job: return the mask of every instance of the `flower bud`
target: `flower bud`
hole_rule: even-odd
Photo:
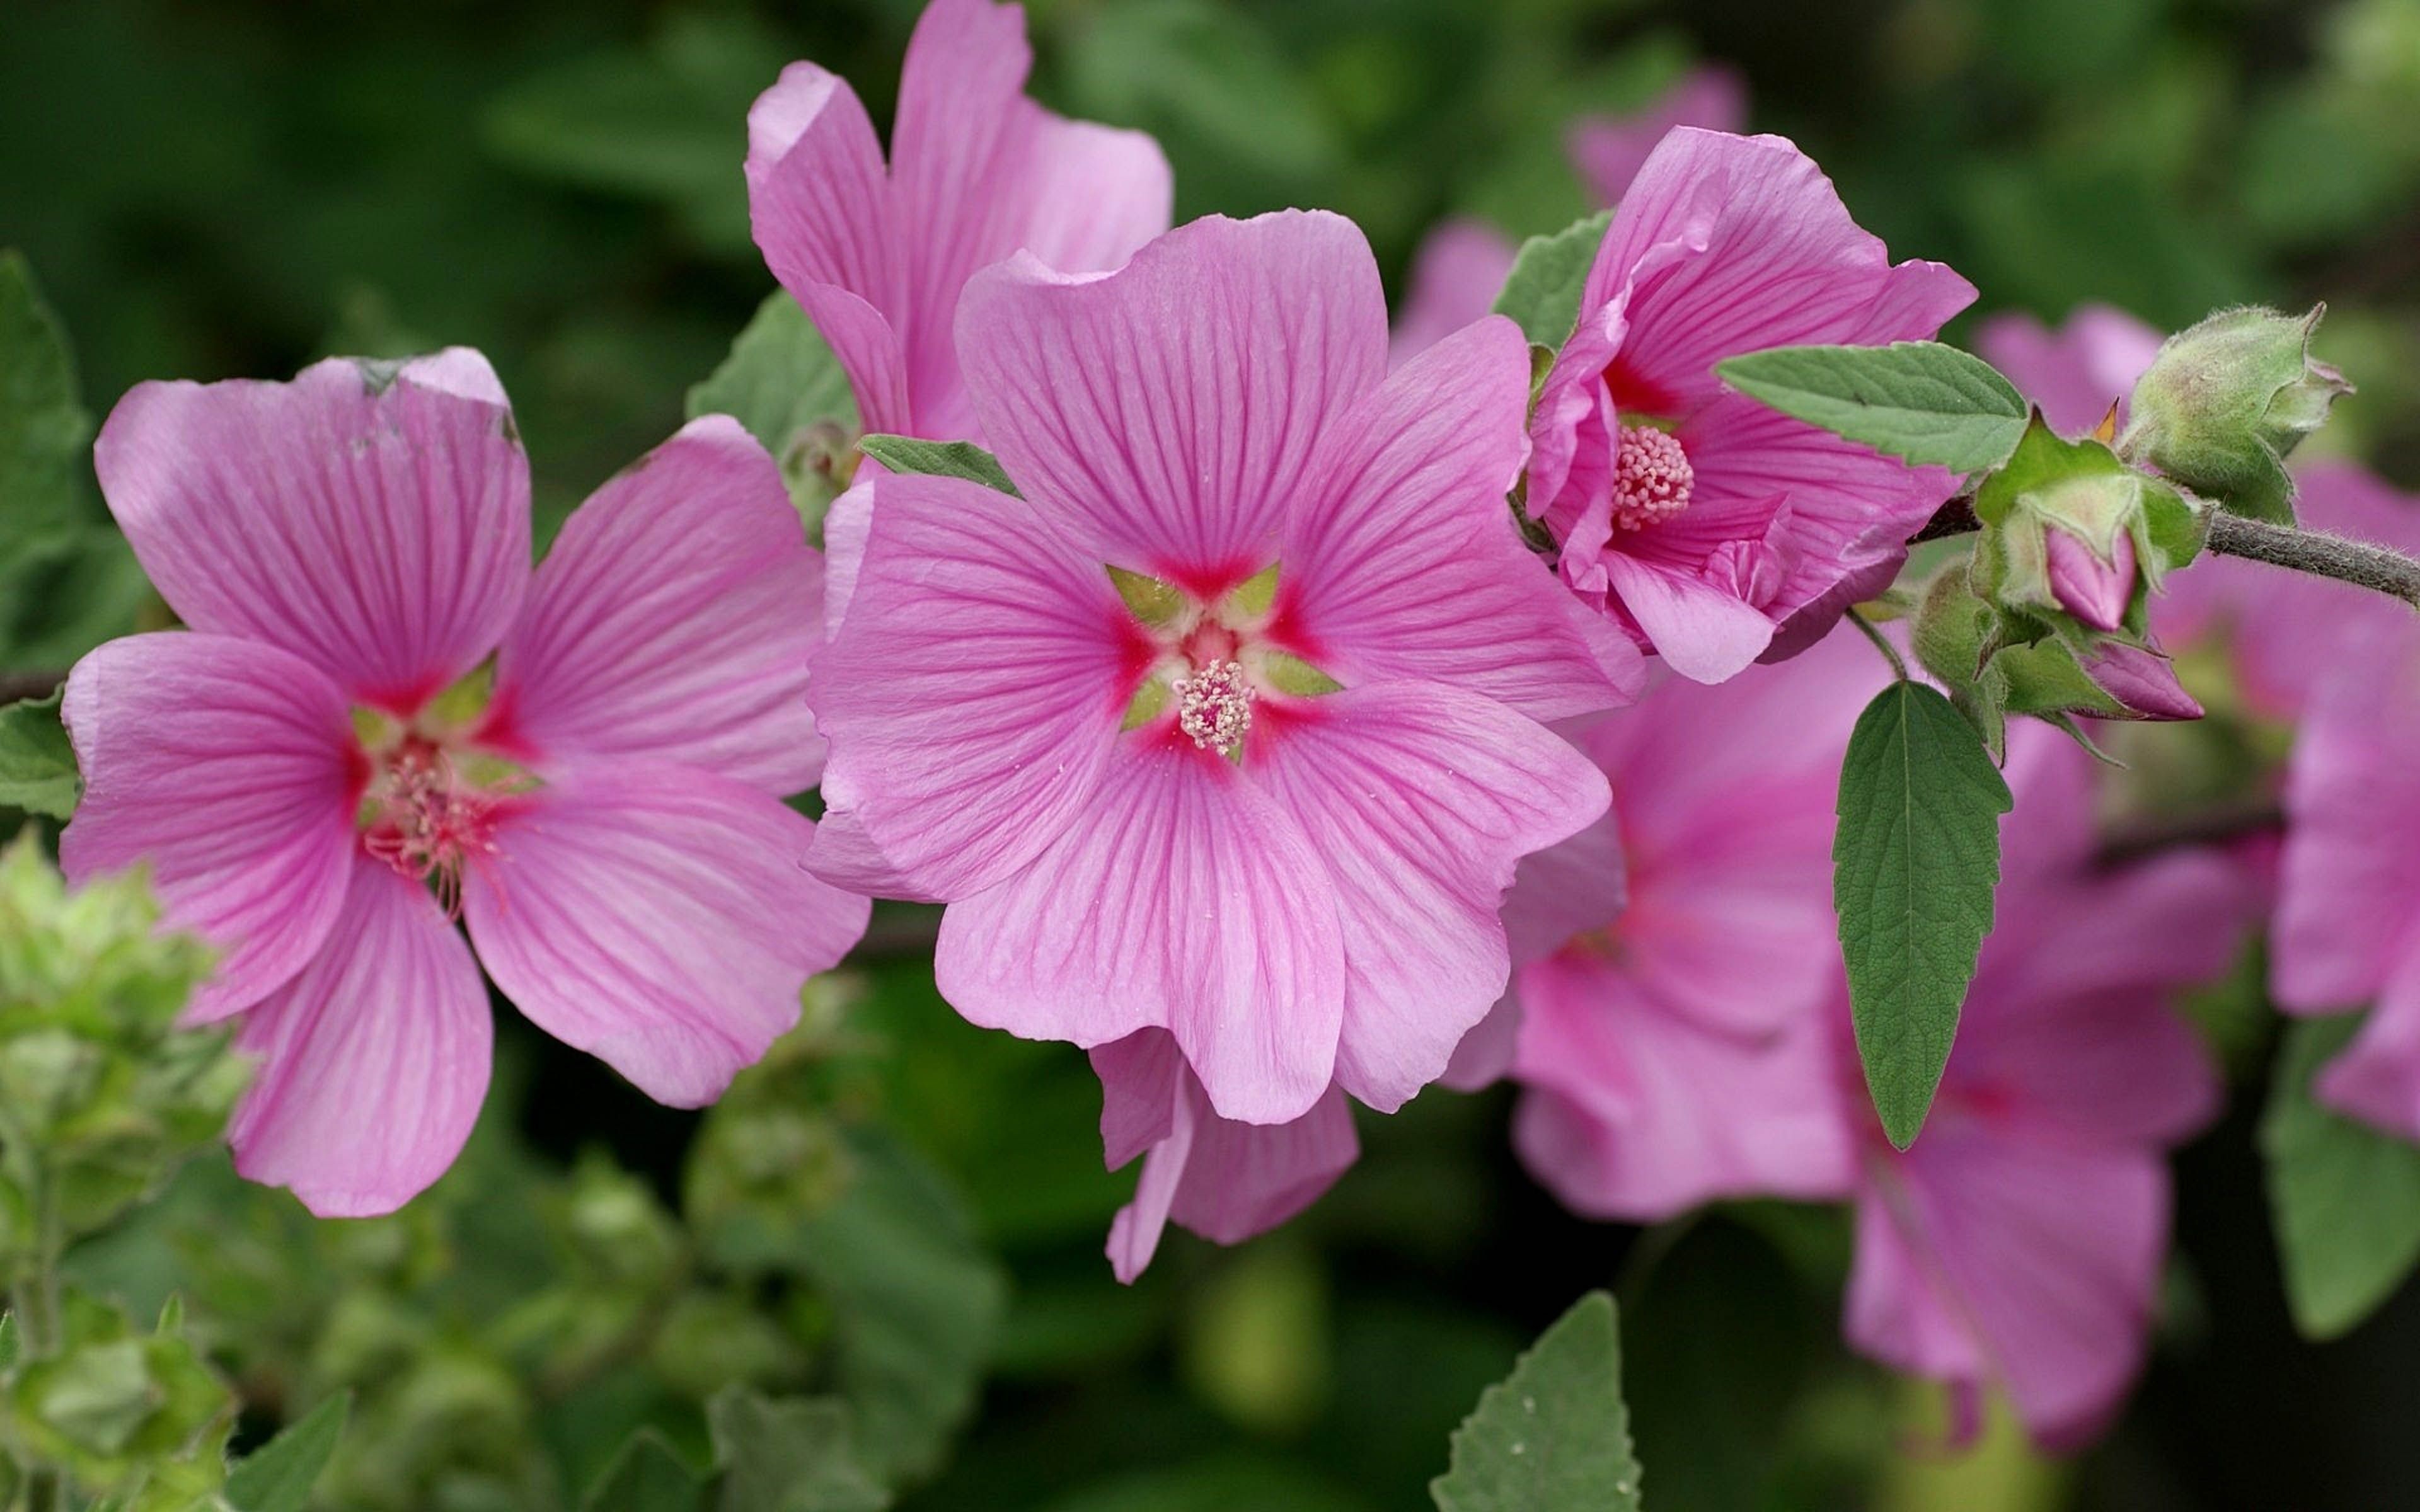
[[[2067,636],[2140,630],[2141,592],[2159,587],[2166,572],[2186,563],[2199,550],[2207,519],[2181,493],[2129,466],[2097,438],[2068,441],[2051,431],[2037,413],[2007,465],[1979,486],[1974,508],[1984,532],[1972,568],[1975,590],[1989,602],[2027,624],[2007,639],[2030,641],[2055,631]]]
[[[2120,626],[2133,594],[2138,564],[2131,535],[2121,532],[2113,537],[2106,560],[2086,541],[2063,529],[2052,528],[2046,532],[2047,584],[2055,601],[2077,620],[2100,631],[2115,631]]]
[[[2046,717],[2065,715],[2114,719],[2160,721],[2199,719],[2205,712],[2176,678],[2170,659],[2153,647],[2111,640],[2081,648],[2049,640],[2034,645],[2004,648],[1993,665],[2006,677],[2007,711]]]
[[[2326,308],[2321,304],[2299,318],[2257,306],[2222,312],[2168,339],[2132,393],[2130,424],[2120,448],[2197,494],[2213,498],[2233,512],[2286,522],[2292,521],[2293,485],[2282,462],[2304,436],[2322,424],[2335,399],[2353,391],[2338,370],[2311,357],[2308,344]]]

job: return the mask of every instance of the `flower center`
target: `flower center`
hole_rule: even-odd
[[[1670,433],[1649,425],[1626,425],[1620,428],[1613,480],[1612,515],[1616,527],[1636,532],[1682,513],[1688,505],[1695,474],[1681,440]]]
[[[1244,667],[1235,660],[1213,660],[1188,676],[1176,677],[1170,686],[1179,701],[1178,722],[1181,733],[1191,739],[1197,748],[1212,749],[1222,758],[1232,753],[1250,728],[1255,689],[1246,681]]]
[[[419,736],[407,736],[383,751],[372,754],[373,773],[361,807],[360,830],[364,850],[405,876],[432,883],[450,915],[458,909],[461,873],[466,863],[496,852],[493,834],[500,795],[465,780],[452,754],[442,746]]]
[[[1279,567],[1273,565],[1208,600],[1162,580],[1111,565],[1108,575],[1133,619],[1138,676],[1121,725],[1125,731],[1157,728],[1221,759],[1238,761],[1263,699],[1311,700],[1338,690],[1342,685],[1285,648],[1291,638],[1278,624],[1284,617],[1278,606]]]

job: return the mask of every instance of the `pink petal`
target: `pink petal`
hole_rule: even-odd
[[[1047,266],[1071,272],[1106,270],[1123,266],[1142,245],[1170,229],[1172,210],[1172,174],[1159,145],[1146,133],[1061,118],[1029,105],[1035,121],[1030,177],[1028,224],[1022,246]]]
[[[2063,435],[2077,436],[2090,431],[2125,397],[2153,360],[2164,338],[2158,331],[2123,311],[2102,305],[2078,306],[2062,329],[2053,332],[2028,315],[2002,314],[1984,321],[1977,328],[1975,348],[2042,409],[2045,420]]]
[[[1155,240],[1116,274],[1063,277],[1028,256],[984,270],[969,284],[958,309],[959,353],[982,428],[1021,489],[1094,555],[1205,594],[1221,591],[1270,563],[1288,507],[1312,485],[1311,452],[1325,425],[1381,382],[1386,366],[1384,294],[1367,243],[1352,223],[1327,212],[1281,212],[1241,222],[1213,216]]]
[[[1519,541],[1505,498],[1526,454],[1527,347],[1512,321],[1491,316],[1427,348],[1333,424],[1312,470],[1321,482],[1295,511],[1280,548],[1279,622],[1315,663],[1347,683],[1407,677],[1485,694],[1536,718],[1559,718],[1606,708],[1636,691],[1644,674],[1635,646],[1578,603]]]
[[[518,609],[529,577],[530,527],[527,465],[502,390],[483,357],[460,347],[396,366],[334,358],[313,365],[291,382],[145,383],[129,392],[102,429],[94,456],[105,495],[150,579],[187,625],[275,644],[323,671],[351,700],[406,713],[471,670],[492,649]]]
[[[822,563],[808,545],[772,459],[729,417],[700,418],[598,490],[564,526],[500,655],[495,702],[484,738],[531,752],[540,762],[613,760],[674,762],[703,768],[780,795],[812,787],[821,768],[822,748],[804,699],[808,659],[820,640]]]
[[[86,785],[82,803],[59,841],[63,867],[74,880],[146,863],[172,924],[192,930],[225,953],[185,1010],[187,1022],[209,1022],[246,1008],[291,978],[318,953],[343,906],[352,865],[354,808],[361,791],[360,759],[343,695],[313,666],[274,647],[218,635],[169,631],[113,640],[83,657],[70,676],[62,710]]]
[[[1630,329],[1620,358],[1627,383],[1661,396],[1658,410],[1692,410],[1723,392],[1712,369],[1726,357],[1777,346],[1811,343],[1874,343],[1929,337],[1976,297],[1972,285],[1945,266],[1921,261],[1891,265],[1882,242],[1857,226],[1822,170],[1787,140],[1773,136],[1744,137],[1682,126],[1662,139],[1624,194],[1588,285],[1588,305],[1601,303],[1632,278],[1625,308]],[[1652,251],[1677,241],[1698,250],[1644,270]]]
[[[426,888],[365,856],[354,859],[343,914],[326,947],[300,974],[244,1015],[236,1046],[261,1063],[227,1130],[238,1171],[251,1180],[290,1188],[311,1212],[322,1217],[358,1217],[392,1213],[449,1169],[475,1122],[489,1083],[492,1026],[485,987],[469,949]]]
[[[1159,1136],[1151,1141],[1135,1198],[1113,1218],[1108,1251],[1119,1281],[1131,1283],[1149,1263],[1166,1221],[1172,1221],[1220,1244],[1233,1244],[1282,1224],[1321,1196],[1357,1159],[1358,1146],[1348,1105],[1341,1092],[1332,1088],[1303,1117],[1280,1125],[1250,1124],[1220,1119],[1164,1032],[1148,1030],[1118,1045],[1156,1039],[1158,1046],[1094,1057],[1105,1088],[1105,1133],[1112,1166],[1123,1165],[1134,1152],[1108,1132],[1110,1109],[1155,1101]],[[1129,1073],[1139,1078],[1132,1086],[1118,1085]]]
[[[535,795],[497,828],[495,856],[467,871],[463,909],[479,955],[498,987],[531,1020],[562,1041],[597,1056],[659,1102],[685,1107],[709,1103],[798,1018],[800,991],[809,976],[835,965],[865,930],[868,902],[825,886],[799,866],[814,830],[809,822],[764,793],[706,772],[674,765],[618,763],[579,769]]]
[[[823,523],[825,568],[823,601],[825,639],[835,636],[853,593],[859,569],[871,531],[876,485],[887,473],[878,463],[862,458],[851,486],[830,502]]]
[[[908,297],[881,150],[863,106],[846,82],[811,63],[790,64],[750,111],[746,171],[754,239],[777,279],[801,304],[849,376],[864,428],[873,433],[912,430],[907,367],[897,325]]]
[[[2330,1107],[2387,1131],[2405,1140],[2420,1140],[2420,954],[2407,945],[2387,977],[2369,1015],[2349,1046],[2320,1071],[2315,1085],[2319,1100]]]
[[[1978,1124],[1935,1122],[1909,1155],[1886,1160],[1859,1203],[1857,1256],[1850,1285],[1847,1325],[1852,1345],[1897,1367],[1962,1383],[1990,1378],[2004,1385],[2028,1432],[2048,1449],[2071,1449],[2092,1438],[2114,1415],[2145,1357],[2168,1222],[2168,1178],[2158,1156],[2137,1149],[1997,1137]]]
[[[1745,84],[1731,69],[1701,66],[1683,74],[1661,97],[1637,112],[1624,116],[1599,116],[1581,117],[1569,132],[1569,149],[1574,162],[1601,204],[1616,204],[1622,198],[1658,142],[1674,127],[1686,126],[1735,132],[1745,126],[1748,115]]]
[[[1396,366],[1463,328],[1488,316],[1512,266],[1517,252],[1510,239],[1482,222],[1462,219],[1443,222],[1428,234],[1416,253],[1408,279],[1408,291],[1396,318],[1389,359]]]
[[[1349,1093],[1381,1112],[1390,1112],[1444,1072],[1458,1042],[1501,995],[1509,976],[1508,944],[1498,913],[1520,857],[1573,836],[1601,816],[1608,799],[1602,773],[1552,733],[1488,700],[1437,686],[1382,684],[1345,688],[1292,716],[1247,757],[1248,775],[1268,790],[1325,860],[1342,918],[1346,978],[1336,1079]]]
[[[1516,984],[1524,1012],[1513,1074],[1527,1088],[1515,1124],[1515,1142],[1528,1167],[1575,1211],[1599,1217],[1657,1222],[1708,1200],[1756,1194],[1828,1199],[1848,1190],[1853,1171],[1850,1128],[1832,1071],[1833,1044],[1817,1011],[1830,1006],[1828,996],[1774,1031],[1750,1035],[1713,1027],[1658,1003],[1652,981],[1582,949],[1520,969]]]
[[[1523,1015],[1516,993],[1509,990],[1461,1040],[1438,1083],[1453,1091],[1478,1092],[1511,1074],[1516,1054]],[[1516,947],[1515,967],[1520,964]]]
[[[1612,926],[1629,903],[1628,872],[1619,817],[1610,810],[1605,816],[1562,842],[1522,858],[1502,912],[1512,963],[1515,966],[1554,954],[1576,935]]]
[[[2114,641],[2094,648],[2077,657],[2078,666],[2104,694],[2117,701],[2126,711],[2111,717],[2159,720],[2189,720],[2203,717],[2204,708],[2181,685],[2168,657],[2154,648],[2134,646]]]
[[[1334,881],[1297,823],[1233,764],[1146,731],[1124,738],[1096,792],[1064,817],[1057,842],[1000,886],[952,903],[941,924],[935,968],[943,995],[973,1024],[1094,1046],[1152,1027],[1169,1028],[1222,1116],[1255,1122],[1284,1122],[1308,1112],[1330,1083],[1346,995]]]
[[[1073,551],[1039,509],[1026,501],[959,479],[886,476],[846,616],[814,668],[808,699],[834,750],[822,791],[921,896],[958,899],[1011,877],[1066,832],[1094,795],[1140,667],[1133,660],[1135,629],[1100,563]]]
[[[1617,551],[1606,551],[1601,559],[1611,591],[1663,660],[1683,676],[1706,684],[1718,683],[1752,666],[1771,642],[1775,623],[1728,588],[1710,583],[1690,573]]]
[[[2047,564],[2051,591],[2061,606],[2083,624],[2105,632],[2119,628],[2134,588],[2137,563],[2132,538],[2123,532],[2114,537],[2112,558],[2104,563],[2086,544],[2063,530],[2053,528],[2046,532]]]

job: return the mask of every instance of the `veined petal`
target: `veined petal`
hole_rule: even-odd
[[[147,863],[169,922],[194,931],[225,953],[186,1008],[187,1022],[212,1021],[250,1006],[293,976],[318,953],[345,903],[354,850],[353,811],[363,782],[346,698],[316,667],[271,646],[221,635],[166,631],[113,640],[85,656],[70,675],[62,710],[86,785],[84,799],[59,842],[63,867],[73,880]]]
[[[1100,563],[1076,554],[1032,503],[960,479],[885,476],[845,616],[814,670],[808,699],[833,751],[822,790],[921,895],[957,900],[1009,878],[1062,836],[1093,798],[1140,667],[1131,622]]]
[[[449,1169],[475,1122],[489,1080],[492,1026],[486,990],[469,949],[427,889],[366,856],[355,857],[339,926],[302,972],[243,1015],[236,1047],[261,1062],[228,1127],[238,1171],[250,1180],[291,1189],[307,1209],[324,1218],[391,1213]]]
[[[1349,1093],[1381,1112],[1390,1112],[1444,1072],[1458,1042],[1501,995],[1510,974],[1509,952],[1499,910],[1520,857],[1568,838],[1599,818],[1609,801],[1604,777],[1590,763],[1545,728],[1476,695],[1435,686],[1386,684],[1345,688],[1277,724],[1247,760],[1247,777],[1270,794],[1325,859],[1343,925],[1344,1011],[1335,1078]]]
[[[1374,262],[1357,227],[1333,213],[1288,211],[1240,222],[1212,216],[1156,239],[1115,274],[1069,278],[1027,256],[981,271],[968,285],[958,309],[958,350],[977,415],[1009,474],[1090,553],[1209,596],[1268,566],[1288,508],[1311,480],[1311,458],[1324,425],[1380,383],[1386,367],[1385,302]]]
[[[942,921],[935,964],[942,994],[971,1022],[1026,1036],[1097,1045],[1155,1026],[1169,1029],[1222,1116],[1255,1122],[1282,1122],[1304,1115],[1328,1088],[1346,1001],[1335,883],[1300,826],[1237,768],[1162,735],[1140,731],[1125,738],[1094,795],[1064,816],[1059,840],[1016,874],[986,891],[953,903]]]
[[[1488,696],[1535,718],[1559,718],[1607,708],[1634,694],[1644,677],[1637,647],[1581,606],[1519,541],[1505,499],[1527,454],[1528,347],[1511,321],[1491,316],[1427,348],[1333,424],[1313,465],[1313,486],[1291,513],[1280,551],[1279,624],[1318,665],[1346,682],[1397,679],[1431,680]]]
[[[708,1103],[797,1019],[806,978],[835,964],[862,934],[871,907],[865,899],[828,887],[799,865],[814,833],[811,823],[763,792],[691,767],[620,763],[579,769],[530,798],[496,827],[496,855],[466,871],[463,913],[489,975],[524,1015],[559,1040],[600,1057],[657,1101],[680,1107]]]
[[[492,649],[519,609],[530,574],[529,471],[504,394],[484,357],[460,347],[397,366],[331,358],[288,382],[145,382],[129,393],[104,424],[94,454],[103,493],[151,580],[188,626],[267,642],[315,665],[353,701],[407,712],[471,670]]]
[[[1600,560],[1612,594],[1665,662],[1684,677],[1702,684],[1718,683],[1749,668],[1772,642],[1775,623],[1732,592],[1685,570],[1618,551],[1606,551]]]
[[[805,700],[808,662],[821,640],[822,559],[807,545],[772,458],[728,416],[701,417],[599,490],[566,522],[501,653],[489,739],[527,750],[539,763],[603,760],[667,761],[700,767],[779,795],[812,787],[821,770],[823,748]]]

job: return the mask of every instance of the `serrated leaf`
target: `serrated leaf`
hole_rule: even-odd
[[[1902,680],[1874,698],[1856,721],[1842,766],[1834,848],[1836,908],[1851,992],[1856,1041],[1874,1104],[1892,1144],[1905,1149],[1920,1130],[1952,1045],[1962,999],[1991,922],[1999,868],[1998,817],[2013,806],[2009,790],[1967,720],[1939,691]]]
[[[2029,407],[2009,380],[1982,360],[1937,342],[1904,342],[1883,347],[1813,346],[1778,347],[1735,357],[1717,364],[1715,374],[1734,388],[1794,418],[1915,464],[1972,472],[1997,466],[2010,455],[2026,427]]]
[[[40,700],[26,700],[0,707],[0,806],[64,820],[71,817],[81,791],[81,779],[72,747],[59,715],[63,691]]]
[[[1440,1512],[1635,1512],[1639,1505],[1640,1468],[1635,1457],[1621,1384],[1621,1359],[1614,1303],[1606,1292],[1586,1295],[1519,1358],[1510,1378],[1483,1392],[1475,1410],[1452,1437],[1450,1469],[1431,1483],[1432,1496]]]
[[[894,473],[954,477],[972,482],[1015,497],[1017,490],[994,456],[983,448],[962,441],[939,442],[894,435],[874,435],[861,438],[860,449]]]
[[[828,1398],[766,1399],[737,1386],[720,1393],[707,1406],[708,1423],[723,1478],[717,1512],[880,1512],[891,1504],[890,1495],[871,1478],[856,1456],[852,1415],[845,1403]]]
[[[2293,1023],[2286,1035],[2259,1132],[2272,1214],[2290,1313],[2300,1333],[2312,1339],[2334,1338],[2352,1329],[2393,1294],[2420,1260],[2420,1148],[2319,1104],[2313,1096],[2312,1080],[2362,1026],[2361,1014]]]
[[[239,1512],[304,1512],[312,1489],[332,1456],[343,1433],[349,1412],[350,1394],[341,1394],[327,1400],[230,1469],[225,1492],[227,1503]]]
[[[582,1512],[699,1512],[705,1502],[705,1483],[654,1428],[642,1428],[624,1445],[581,1503]]]
[[[1532,345],[1558,350],[1575,329],[1585,281],[1611,222],[1610,209],[1582,219],[1558,233],[1528,238],[1520,248],[1504,286],[1494,304],[1494,313],[1513,318]]]

